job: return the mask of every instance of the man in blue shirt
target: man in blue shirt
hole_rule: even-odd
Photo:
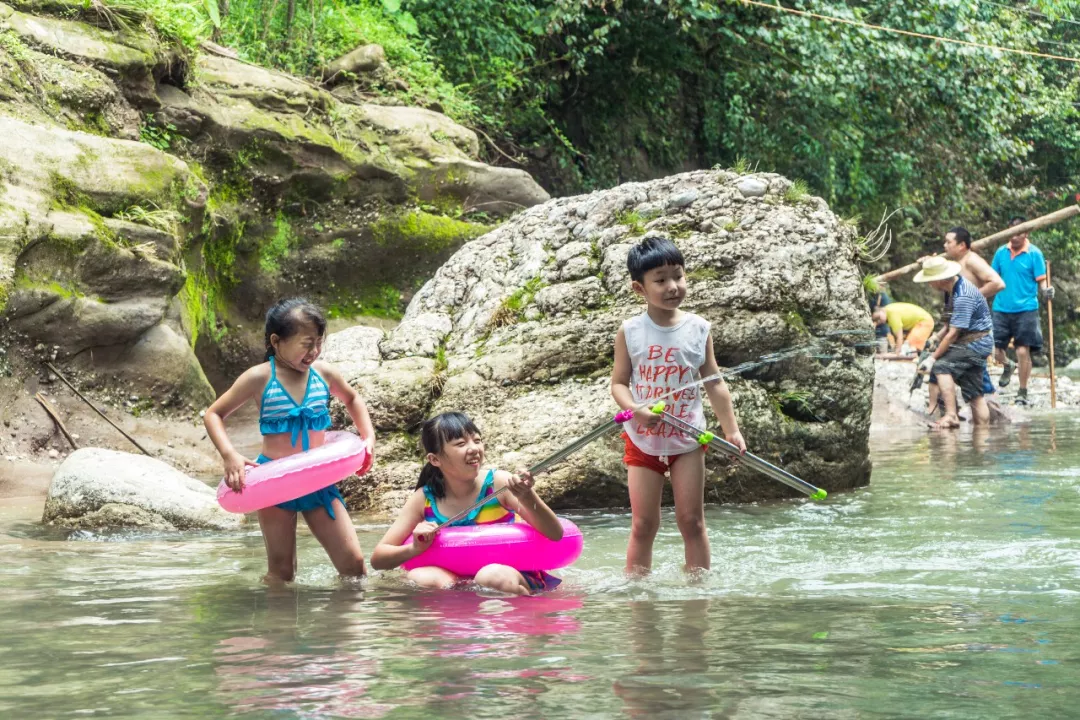
[[[983,375],[987,357],[993,349],[993,322],[989,306],[977,287],[962,277],[960,264],[942,257],[929,257],[922,262],[922,270],[913,278],[916,283],[928,283],[935,289],[945,293],[948,328],[935,351],[919,364],[919,372],[926,373],[934,372],[946,407],[945,415],[933,426],[937,429],[959,428],[955,387],[959,386],[964,400],[971,408],[973,421],[977,426],[989,423],[989,410],[984,395]]]
[[[1005,351],[1011,340],[1015,347],[1019,368],[1019,389],[1016,401],[1018,405],[1027,405],[1027,387],[1032,367],[1031,354],[1039,351],[1043,345],[1039,316],[1039,298],[1052,299],[1054,294],[1053,288],[1047,285],[1045,260],[1041,251],[1029,242],[1027,232],[1013,236],[1007,244],[998,249],[993,258],[992,267],[1004,280],[1006,287],[995,296],[993,304],[993,315],[995,358],[1006,366],[998,383],[1002,388],[1008,385],[1016,365],[1006,357]],[[1010,219],[1010,227],[1027,221],[1022,215]]]

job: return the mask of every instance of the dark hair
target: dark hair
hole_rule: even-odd
[[[1026,217],[1022,215],[1016,215],[1011,217],[1009,221],[1009,227],[1017,225],[1027,221]]]
[[[639,282],[643,281],[645,273],[653,269],[669,265],[685,266],[684,257],[673,241],[667,238],[654,236],[645,239],[630,250],[627,259],[627,266],[631,279]]]
[[[301,325],[309,323],[315,326],[320,337],[326,334],[326,320],[320,308],[304,298],[288,298],[279,301],[267,311],[265,318],[265,343],[267,360],[274,355],[275,351],[271,343],[271,336],[276,334],[280,339],[286,339],[298,333]]]
[[[956,241],[962,243],[970,249],[972,241],[970,233],[964,226],[956,226],[948,231],[947,235],[950,233],[954,235]]]
[[[480,435],[480,431],[468,416],[460,412],[446,412],[424,421],[421,431],[421,443],[424,453],[439,454],[448,443],[469,436]],[[428,487],[436,498],[443,498],[445,494],[445,481],[442,471],[428,461],[421,470],[416,489]]]

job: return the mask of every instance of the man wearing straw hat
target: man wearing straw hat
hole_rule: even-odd
[[[955,389],[958,385],[964,399],[972,409],[972,419],[977,426],[989,423],[989,411],[984,396],[983,376],[987,357],[993,350],[993,320],[986,300],[975,285],[961,277],[961,267],[959,263],[940,257],[931,257],[922,261],[922,270],[913,278],[916,283],[928,283],[935,289],[945,293],[946,312],[948,316],[948,328],[935,351],[919,365],[919,373],[930,373],[933,369],[947,408],[944,417],[933,426],[937,429],[947,429],[959,427]]]
[[[961,277],[973,284],[989,302],[996,294],[1005,289],[1005,284],[1001,277],[988,262],[971,249],[972,239],[969,231],[963,226],[952,227],[945,235],[943,244],[944,254],[947,259],[955,261],[961,266]],[[986,370],[984,370],[983,381],[984,395],[991,410],[991,418],[996,413],[1001,413],[1000,407],[993,398],[996,389]],[[939,406],[939,396],[935,378],[932,374],[929,379],[929,399],[928,412],[932,414]],[[932,344],[940,340],[948,329],[947,324],[932,340]],[[927,258],[920,258],[920,263]]]

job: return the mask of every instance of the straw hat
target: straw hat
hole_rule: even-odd
[[[935,256],[926,259],[922,263],[922,269],[914,276],[913,281],[917,283],[924,283],[942,280],[947,280],[960,274],[961,270],[960,264],[939,256]]]

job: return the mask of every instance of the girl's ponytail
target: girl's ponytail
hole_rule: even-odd
[[[442,471],[431,463],[427,461],[421,471],[416,485],[416,489],[427,487],[435,498],[440,499],[445,496],[445,480]]]

